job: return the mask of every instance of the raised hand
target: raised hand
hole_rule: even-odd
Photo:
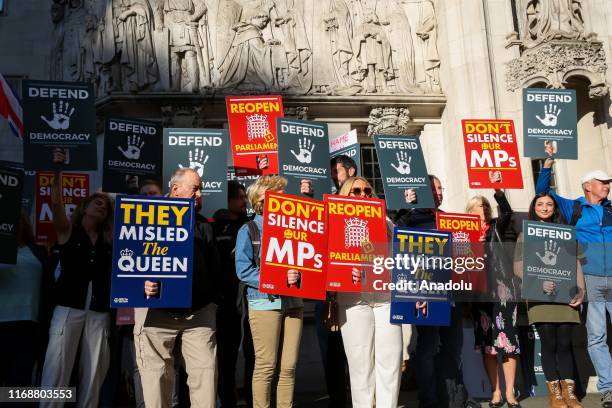
[[[140,156],[141,150],[145,143],[138,135],[134,135],[132,136],[128,136],[127,141],[127,147],[125,150],[118,146],[118,150],[128,159],[138,160]]]
[[[204,149],[200,149],[196,148],[195,151],[190,150],[188,153],[189,164],[188,167],[196,171],[200,177],[203,177],[204,171],[204,166],[209,159],[209,155],[204,156],[205,152]],[[183,164],[178,164],[179,168],[184,168]]]
[[[556,265],[557,261],[557,256],[561,249],[555,241],[549,240],[551,241],[545,241],[544,255],[542,255],[538,252],[536,252],[536,255],[545,265],[552,266]]]
[[[409,175],[411,171],[410,165],[411,159],[405,151],[401,151],[396,153],[397,161],[398,161],[397,165],[392,163],[391,166],[400,174],[405,175]]]
[[[52,109],[53,117],[50,119],[45,118],[47,117],[41,115],[41,119],[47,123],[52,129],[57,130],[61,130],[68,129],[70,122],[70,117],[74,114],[75,108],[70,108],[70,104],[67,102],[59,101],[59,108],[54,101],[52,105]]]
[[[308,164],[311,163],[312,157],[312,153],[315,147],[307,137],[302,139],[298,139],[299,153],[296,153],[292,148],[291,152],[300,163]]]
[[[561,110],[557,105],[550,104],[544,106],[544,117],[542,118],[538,115],[535,116],[543,125],[549,127],[556,126]]]

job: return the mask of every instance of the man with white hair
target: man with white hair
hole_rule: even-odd
[[[216,370],[216,312],[219,294],[215,275],[220,271],[220,262],[212,228],[201,215],[197,213],[194,234],[193,274],[192,289],[192,304],[190,308],[180,309],[136,309],[135,316],[134,336],[138,367],[141,377],[146,407],[170,407],[175,376],[175,367],[173,350],[178,337],[181,337],[181,351],[188,377],[187,381],[192,406],[211,408],[216,407],[216,390],[215,386]],[[194,199],[196,212],[202,208],[201,179],[197,172],[189,167],[175,170],[171,179],[169,197]],[[144,295],[148,297],[158,296],[163,290],[159,283],[146,280],[144,284]]]
[[[571,200],[558,196],[555,192],[550,192],[567,222],[576,227],[576,239],[584,248],[585,259],[582,266],[585,277],[587,293],[589,302],[587,316],[588,351],[599,379],[598,390],[603,394],[602,403],[604,408],[612,408],[612,359],[607,343],[606,309],[612,318],[612,203],[608,198],[612,177],[603,170],[596,170],[588,173],[581,179],[584,196]],[[555,161],[550,156],[545,162],[536,186],[536,193],[549,192],[550,187],[551,167]]]

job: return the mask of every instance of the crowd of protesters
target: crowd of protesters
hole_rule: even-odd
[[[197,407],[236,407],[240,387],[248,407],[293,407],[295,376],[303,328],[304,302],[301,298],[271,295],[259,291],[264,199],[266,191],[284,192],[288,181],[280,176],[261,176],[247,189],[236,181],[229,181],[227,208],[218,210],[212,221],[197,216],[194,236],[192,303],[189,309],[143,309],[112,311],[109,307],[113,214],[112,197],[98,192],[81,201],[69,220],[65,213],[57,174],[52,191],[53,224],[58,241],[50,248],[37,246],[27,214],[23,212],[18,227],[18,253],[16,265],[0,265],[0,386],[31,386],[54,387],[77,386],[77,406],[95,407],[116,397],[122,351],[131,362],[133,399],[138,407],[172,407],[190,404]],[[542,365],[548,391],[549,406],[556,408],[579,407],[571,340],[573,327],[580,324],[585,307],[588,351],[599,381],[597,385],[604,408],[612,408],[612,361],[606,337],[612,306],[612,206],[608,198],[612,178],[603,171],[590,172],[581,180],[584,196],[572,201],[549,190],[553,158],[548,158],[540,175],[527,217],[532,221],[575,225],[578,246],[577,267],[577,293],[569,304],[524,302],[518,290],[523,269],[524,235],[511,234],[513,211],[501,189],[493,194],[500,210],[496,219],[490,202],[482,195],[468,200],[465,213],[479,215],[486,262],[487,284],[493,297],[481,302],[452,301],[449,326],[399,325],[390,323],[390,293],[328,293],[327,300],[316,303],[316,325],[330,407],[344,407],[350,399],[354,407],[396,408],[403,372],[410,366],[415,373],[419,407],[466,407],[473,403],[464,384],[462,372],[463,322],[468,315],[472,317],[476,350],[480,351],[491,388],[489,407],[521,407],[515,388],[519,355],[524,352],[519,340],[517,317],[520,306],[526,306],[529,324],[534,324],[542,341]],[[396,211],[387,223],[390,238],[394,226],[436,230],[436,213],[440,211],[445,191],[438,176],[430,176],[435,208]],[[365,178],[359,177],[354,160],[341,155],[330,162],[337,194],[354,197],[377,197],[375,190]],[[168,196],[194,199],[196,210],[203,206],[198,172],[182,167],[171,176]],[[162,187],[155,179],[141,183],[139,195],[162,196]],[[143,296],[159,296],[160,282],[144,281]],[[244,385],[235,384],[239,354],[244,356]],[[287,285],[300,285],[301,275],[297,269],[287,269]],[[504,247],[504,242],[517,240],[513,258]],[[363,280],[361,269],[352,269],[353,283]],[[554,282],[543,282],[543,291],[554,291]],[[406,191],[406,202],[415,201],[414,191]],[[416,307],[425,312],[429,302],[417,302]],[[254,211],[254,216],[247,216],[247,201]],[[303,182],[302,193],[308,195],[310,186]],[[56,401],[40,405],[61,406]]]

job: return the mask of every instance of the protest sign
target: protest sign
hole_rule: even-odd
[[[56,241],[56,236],[53,224],[53,219],[51,193],[52,186],[54,182],[55,174],[48,172],[37,172],[36,177],[36,197],[35,201],[36,231],[36,240],[40,243],[52,243]],[[90,195],[89,175],[78,173],[62,173],[60,182],[61,192],[66,214],[69,220],[74,210],[80,202]]]
[[[451,279],[452,261],[450,267],[452,234],[448,232],[430,230],[410,229],[395,227],[393,237],[393,248],[395,263],[392,274],[391,307],[391,323],[445,326],[450,325],[450,304],[448,300],[448,293],[454,289]],[[428,301],[427,309],[416,309],[416,301]]]
[[[370,287],[364,287],[365,281],[354,283],[352,277],[352,271],[354,267],[366,272],[372,269],[373,260],[377,257],[387,257],[387,234],[385,201],[377,199],[341,196],[325,194],[325,201],[327,229],[326,236],[337,238],[328,240],[327,255],[327,290],[341,292],[371,292],[376,289]]]
[[[357,176],[360,172],[361,166],[361,158],[360,145],[358,141],[357,130],[355,129],[337,136],[330,139],[329,143],[330,159],[341,155],[345,155],[351,158],[355,161],[357,169]]]
[[[507,188],[522,189],[523,185],[516,137],[512,120],[493,120],[463,119],[462,124],[467,168],[470,188],[494,188],[498,189]]]
[[[278,174],[277,135],[277,118],[283,118],[283,111],[282,96],[226,96],[226,104],[232,147],[234,166],[244,168],[255,174]]]
[[[566,225],[523,220],[523,232],[524,242],[522,250],[523,254],[523,278],[522,295],[524,299],[567,304],[573,299],[577,292],[577,278],[576,273],[577,269],[575,227]]]
[[[158,197],[153,198],[143,197],[118,196],[115,205],[115,220],[113,246],[111,291],[110,306],[115,308],[134,307],[163,308],[190,308],[192,301],[193,245],[195,220],[194,201],[189,199]],[[159,283],[159,296],[147,297],[144,292],[144,285],[146,280]]]
[[[0,264],[15,264],[17,260],[17,229],[19,221],[21,209],[21,199],[23,187],[23,172],[19,170],[6,167],[0,167],[0,207],[3,211],[0,211],[0,249]]]
[[[397,136],[375,135],[374,141],[382,178],[387,208],[391,209],[412,208],[435,208],[431,186],[420,143],[419,138],[414,136]],[[413,191],[416,195],[416,201],[408,202],[407,197]]]
[[[571,89],[548,89],[526,88],[523,91],[523,140],[525,157],[546,157],[548,153],[560,159],[577,159],[577,110],[576,91]]]
[[[92,83],[42,81],[36,80],[23,80],[24,163],[24,167],[28,170],[96,170],[98,164],[96,137],[95,97]]]
[[[154,122],[116,118],[106,118],[104,141],[103,179],[103,191],[126,194],[137,194],[142,181],[148,179],[161,181],[161,151],[162,126]]]
[[[325,232],[325,208],[323,202],[266,191],[263,219],[263,223],[260,278],[260,291],[271,294],[292,296],[313,299],[325,299],[327,240]],[[294,270],[299,272],[300,278],[297,284],[288,285],[288,270]]]
[[[202,184],[202,208],[200,212],[204,217],[212,217],[217,210],[227,207],[227,151],[226,144],[228,139],[226,130],[218,129],[189,129],[178,128],[174,129],[164,129],[163,169],[164,179],[164,189],[168,189],[171,176],[177,168],[193,168],[201,178]]]
[[[328,155],[323,153],[329,147],[327,123],[278,118],[277,121],[278,143],[279,174],[288,180],[286,193],[294,195],[300,195],[301,180],[308,180],[311,184],[313,198],[322,200],[324,194],[331,192],[330,164]]]
[[[21,200],[21,207],[25,210],[27,215],[31,217],[34,207],[35,196],[36,190],[36,171],[28,171],[24,170],[23,163],[19,163],[10,161],[0,160],[0,168],[8,168],[13,170],[17,170],[23,173]]]
[[[462,282],[472,284],[472,291],[484,293],[487,287],[486,271],[484,268],[484,263],[479,264],[477,261],[484,262],[484,245],[480,242],[481,230],[481,223],[480,216],[471,214],[451,213],[438,211],[436,214],[436,228],[440,231],[452,232],[452,254],[455,267],[452,276],[452,281],[458,283]]]

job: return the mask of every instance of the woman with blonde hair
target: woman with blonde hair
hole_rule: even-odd
[[[60,174],[55,174],[52,189],[52,201],[53,223],[57,238],[61,271],[54,288],[55,305],[49,332],[49,341],[42,374],[41,387],[68,387],[77,353],[79,350],[79,385],[77,389],[78,406],[98,407],[99,392],[105,377],[110,360],[108,339],[110,323],[110,310],[109,306],[112,234],[113,220],[113,203],[106,193],[96,193],[82,200],[74,211],[70,221],[66,215],[59,183]]]
[[[516,289],[512,278],[513,274],[512,263],[503,246],[503,237],[510,225],[513,212],[503,191],[496,189],[494,197],[499,206],[499,218],[492,218],[491,203],[483,196],[476,196],[470,199],[466,207],[466,213],[479,215],[481,220],[481,232],[480,241],[484,243],[489,301],[477,302],[473,303],[473,312],[475,336],[475,347],[481,351],[492,390],[492,397],[488,405],[493,408],[504,406],[504,396],[502,395],[498,370],[500,365],[503,370],[505,383],[505,397],[509,408],[519,408],[520,404],[514,394],[514,388],[518,356],[520,352],[516,327],[517,299]]]
[[[258,408],[269,408],[271,402],[272,386],[276,372],[278,371],[278,379],[276,389],[276,405],[283,408],[293,406],[293,396],[295,377],[295,372],[299,351],[303,321],[303,302],[301,298],[268,295],[259,291],[260,265],[264,202],[266,191],[283,193],[288,181],[282,177],[274,175],[261,177],[246,190],[248,198],[256,214],[254,219],[242,226],[238,232],[235,251],[236,273],[239,280],[246,286],[248,309],[248,316],[255,352],[255,364],[252,383],[253,397],[253,407]],[[287,269],[287,285],[295,285],[300,283],[300,273],[294,269]]]
[[[400,388],[403,347],[402,326],[390,323],[390,293],[338,293],[339,317],[341,332],[349,367],[352,404],[355,408],[370,408],[374,406],[378,408],[396,408]],[[344,182],[338,195],[369,198],[376,197],[374,190],[368,181],[361,177],[351,177]],[[352,274],[354,283],[362,282],[362,272],[357,268],[353,268]],[[387,218],[388,238],[392,235],[393,225]]]

